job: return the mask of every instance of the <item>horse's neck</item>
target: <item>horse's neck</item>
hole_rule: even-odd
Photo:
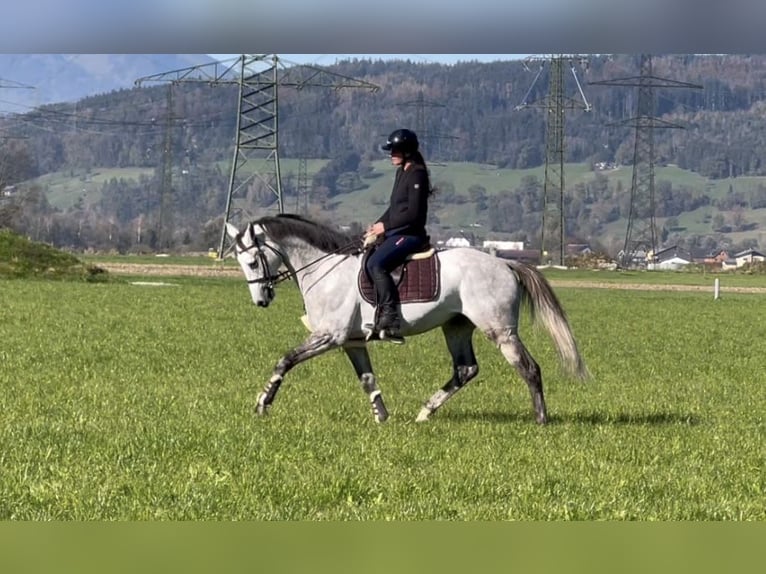
[[[346,265],[349,255],[329,254],[302,241],[292,240],[279,247],[287,258],[287,264],[295,274],[302,291],[308,289],[316,283],[320,282],[340,264]]]
[[[287,241],[280,248],[289,261],[289,265],[296,271],[303,268],[312,266],[313,263],[323,258],[326,258],[326,253],[302,241],[293,239]]]

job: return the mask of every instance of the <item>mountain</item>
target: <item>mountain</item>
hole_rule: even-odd
[[[24,113],[35,107],[46,104],[76,101],[89,96],[133,87],[135,80],[145,76],[216,61],[206,54],[0,54],[0,113]]]
[[[347,224],[366,224],[383,209],[391,183],[391,170],[380,145],[395,127],[415,127],[436,186],[429,227],[434,238],[468,228],[483,236],[500,234],[533,245],[539,239],[547,152],[545,101],[550,78],[516,62],[439,64],[353,59],[301,76],[290,68],[279,73],[279,157],[285,207]],[[119,89],[0,118],[0,222],[36,238],[76,248],[210,247],[218,240],[226,200],[240,104],[237,86],[194,82],[133,88],[135,78],[189,67],[183,56],[101,56],[73,58],[97,77],[126,77]],[[684,83],[684,89],[656,89],[655,116],[665,125],[686,129],[654,129],[655,209],[663,241],[691,247],[739,249],[766,244],[766,55],[653,55],[653,76]],[[635,151],[636,78],[641,58],[630,54],[593,56],[583,68],[580,81],[592,110],[566,109],[564,211],[567,233],[574,242],[597,242],[615,254],[621,247],[631,206],[632,167]],[[276,175],[270,148],[253,148],[237,183],[237,211],[250,214],[277,209],[268,181]],[[266,89],[247,94],[247,139],[265,135],[254,128],[273,120],[272,94]],[[71,87],[80,72],[50,73],[52,82]],[[366,81],[365,89],[326,89],[353,79]],[[562,91],[577,95],[574,74],[566,74]],[[73,63],[65,56],[57,55],[59,68]],[[600,85],[622,77],[624,85]]]

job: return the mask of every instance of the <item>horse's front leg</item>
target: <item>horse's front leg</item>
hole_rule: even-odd
[[[256,414],[264,415],[274,399],[287,372],[300,363],[323,353],[339,345],[331,334],[312,333],[312,335],[301,344],[282,357],[278,362],[269,381],[257,398]]]

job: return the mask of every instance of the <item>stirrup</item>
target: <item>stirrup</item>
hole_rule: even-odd
[[[365,341],[369,342],[372,341],[385,341],[397,344],[401,344],[405,343],[404,337],[400,335],[393,335],[388,332],[386,328],[378,330],[377,326],[370,323],[363,324],[363,330],[365,334]]]
[[[384,327],[384,328],[377,332],[380,339],[386,341],[397,344],[401,344],[405,343],[404,337],[399,333],[395,334],[390,332],[389,329]]]

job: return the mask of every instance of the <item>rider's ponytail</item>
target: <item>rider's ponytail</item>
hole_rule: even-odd
[[[413,163],[421,165],[425,168],[429,176],[429,196],[434,193],[435,189],[431,184],[430,179],[430,173],[428,167],[424,158],[422,154],[419,150],[417,150],[407,155],[406,160]]]

